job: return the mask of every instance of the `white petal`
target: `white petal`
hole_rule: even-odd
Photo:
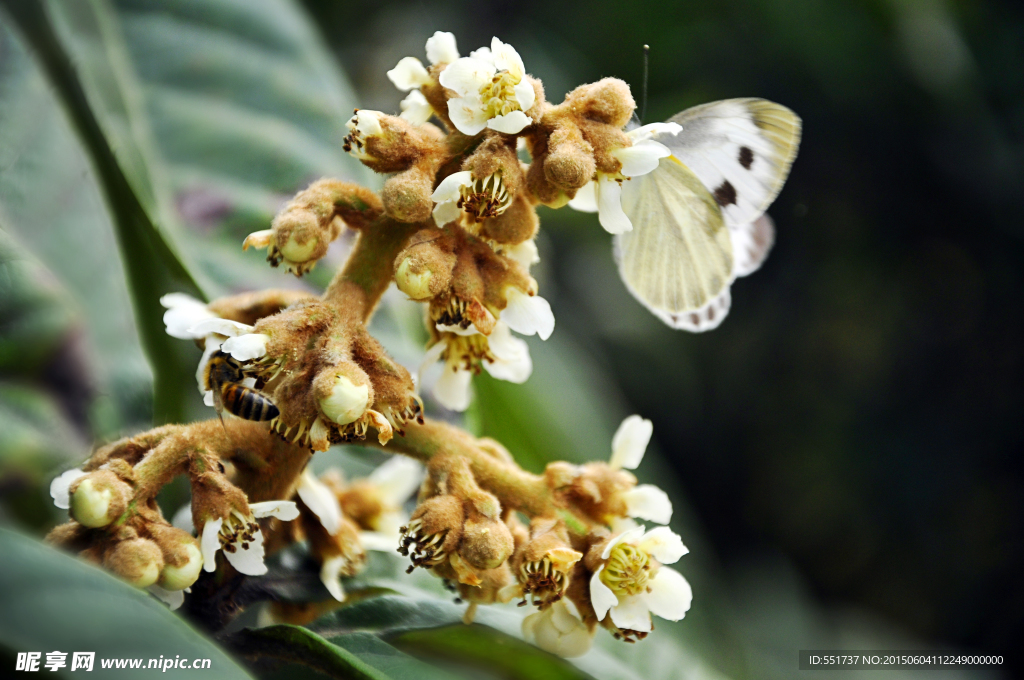
[[[634,543],[644,535],[645,528],[641,525],[636,526],[612,538],[606,546],[601,555],[602,559],[608,559],[613,549],[620,543]]]
[[[457,201],[461,195],[461,188],[465,186],[469,186],[473,183],[471,171],[459,171],[449,175],[443,180],[439,184],[430,197],[434,202],[453,201]]]
[[[624,494],[628,515],[661,524],[668,524],[671,519],[673,508],[668,496],[663,490],[653,485],[645,484],[634,487]]]
[[[629,147],[613,149],[610,154],[622,163],[621,174],[627,177],[634,177],[650,173],[658,167],[660,159],[671,155],[670,151],[665,145],[649,140],[643,140]]]
[[[383,511],[376,517],[371,526],[374,531],[368,533],[375,533],[392,537],[396,542],[401,534],[401,527],[407,525],[409,518],[407,514],[399,508],[388,511]]]
[[[492,37],[490,49],[494,65],[499,70],[505,70],[514,76],[521,79],[525,74],[525,68],[522,59],[516,50],[510,45],[501,41],[496,37]]]
[[[405,502],[419,487],[424,475],[424,467],[418,462],[404,456],[396,455],[379,466],[369,475],[368,480],[376,486],[378,491],[384,500],[391,505],[398,506]]]
[[[462,213],[461,209],[457,205],[455,200],[441,202],[436,204],[433,210],[432,215],[435,223],[438,227],[442,227],[447,224],[455,221],[459,219]]]
[[[412,90],[400,103],[401,112],[400,117],[408,121],[412,124],[418,126],[426,123],[433,114],[432,108],[420,90]]]
[[[578,190],[574,198],[568,202],[568,206],[578,211],[592,213],[598,212],[597,193],[597,181],[591,181]]]
[[[470,58],[480,60],[489,63],[493,65],[494,61],[494,57],[489,47],[485,46],[472,51],[469,56]]]
[[[515,97],[519,104],[523,112],[527,111],[532,108],[535,102],[536,96],[535,90],[530,82],[525,80],[514,86]]]
[[[643,419],[638,415],[631,415],[622,422],[613,437],[612,444],[612,453],[609,464],[612,468],[636,469],[641,462],[653,432],[653,425],[650,420]]]
[[[370,550],[382,552],[396,552],[399,545],[400,537],[398,533],[393,534],[373,531],[361,531],[359,534],[360,543],[365,550]]]
[[[440,377],[434,385],[433,394],[439,403],[446,408],[455,411],[463,411],[467,409],[471,401],[470,386],[472,373],[465,370],[453,370],[446,364]]]
[[[514,111],[507,114],[494,117],[487,121],[486,127],[505,134],[517,134],[534,122],[526,114],[521,111]]]
[[[671,136],[675,136],[682,131],[682,126],[676,123],[651,123],[634,129],[626,133],[634,144],[646,140],[664,135]]]
[[[512,246],[507,246],[502,249],[502,255],[503,255],[515,261],[528,271],[532,265],[540,262],[539,252],[534,240],[529,240]]]
[[[613,534],[623,533],[640,526],[634,519],[623,517],[614,517],[609,524],[609,528]]]
[[[300,515],[296,504],[292,501],[278,500],[253,503],[249,505],[254,518],[264,518],[270,516],[275,517],[283,521],[290,521],[295,519]]]
[[[253,326],[237,322],[232,320],[215,317],[202,320],[191,326],[188,330],[192,337],[202,337],[211,334],[216,334],[228,337],[238,336],[250,333],[254,330]]]
[[[415,89],[432,82],[428,72],[419,59],[410,56],[402,58],[395,67],[387,72],[387,76],[397,88],[404,91]]]
[[[599,222],[606,231],[613,234],[618,234],[633,230],[629,219],[625,214],[621,206],[621,184],[607,176],[599,175],[596,192],[598,205]]]
[[[430,367],[440,359],[447,346],[445,342],[441,341],[434,344],[426,351],[422,360],[414,377],[414,382],[418,390],[422,383],[422,377]]]
[[[692,601],[692,590],[690,585],[680,573],[668,567],[661,567],[655,576],[649,583],[650,591],[644,595],[647,605],[652,613],[667,620],[676,621],[681,620],[689,609]]]
[[[335,535],[341,527],[342,517],[342,511],[338,500],[333,491],[317,478],[307,467],[300,477],[297,493],[304,504],[319,518],[321,523],[330,535]]]
[[[524,637],[533,642],[540,648],[563,657],[579,657],[590,649],[593,636],[575,612],[575,606],[570,610],[572,603],[561,599],[543,611],[532,615],[524,619],[523,626]]]
[[[191,327],[203,320],[217,317],[207,307],[205,303],[182,293],[171,293],[161,297],[160,302],[167,310],[162,317],[168,335],[181,339],[191,339],[202,337],[202,334],[196,335],[190,332]]]
[[[478,95],[473,95],[449,99],[447,103],[449,116],[456,128],[464,134],[472,136],[477,134],[487,127],[487,113]]]
[[[446,63],[451,63],[459,59],[459,55],[455,37],[452,33],[437,31],[426,43],[426,51],[427,57],[431,64]]]
[[[243,547],[241,542],[232,543],[236,549],[234,552],[225,551],[225,555],[229,563],[240,573],[257,576],[267,573],[268,570],[264,562],[264,539],[261,531],[257,529],[252,540],[247,543],[247,547]]]
[[[677,562],[681,557],[689,552],[683,543],[680,536],[667,527],[662,526],[648,531],[636,544],[638,548],[646,552],[663,564],[671,564]]]
[[[264,334],[249,333],[244,335],[231,338],[225,341],[221,347],[222,351],[229,354],[238,361],[249,361],[266,355],[266,345],[270,338]]]
[[[184,590],[168,590],[156,585],[151,585],[146,589],[152,594],[160,600],[167,604],[172,611],[178,609],[183,604],[184,598]]]
[[[213,572],[216,568],[215,559],[216,553],[220,548],[219,533],[224,521],[221,517],[213,520],[208,520],[204,525],[201,538],[201,551],[204,562],[203,568],[208,572]]]
[[[347,561],[343,556],[337,556],[325,560],[320,571],[320,579],[330,593],[337,601],[341,602],[345,600],[345,594],[340,581],[340,571],[345,568]]]
[[[512,286],[508,286],[505,290],[507,305],[501,314],[501,319],[513,330],[524,335],[532,335],[536,332],[542,340],[548,339],[553,331],[555,321],[549,303],[543,298],[539,296],[531,296]]]
[[[532,372],[532,363],[529,353],[528,345],[522,340],[512,336],[507,324],[499,321],[489,337],[488,342],[490,350],[496,360],[483,362],[484,367],[492,377],[518,384],[525,382]]]
[[[172,526],[191,534],[195,530],[192,516],[191,503],[184,503],[174,514],[171,521]]]
[[[480,88],[489,84],[496,71],[495,66],[488,62],[470,57],[457,59],[443,70],[438,78],[441,85],[454,91],[462,97],[469,95],[479,96]]]
[[[78,479],[89,474],[78,468],[74,468],[66,471],[52,480],[49,491],[56,507],[65,510],[70,508],[69,486]]]
[[[535,612],[525,617],[522,622],[522,634],[525,640],[533,644],[536,644],[536,636],[535,632],[539,622],[544,615],[544,612]]]
[[[618,599],[614,592],[600,580],[600,573],[605,568],[603,564],[593,573],[590,583],[590,588],[591,602],[598,620],[603,620],[609,609],[618,605]]]
[[[611,609],[612,622],[621,629],[633,630],[639,632],[650,632],[652,628],[650,615],[646,600],[641,596],[628,596],[623,598],[619,605]]]

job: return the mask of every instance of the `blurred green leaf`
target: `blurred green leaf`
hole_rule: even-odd
[[[94,87],[88,96],[83,87],[81,73],[107,72],[124,76],[128,65],[98,60],[111,52],[98,52],[93,59],[79,57],[74,64],[57,37],[46,4],[24,0],[5,0],[6,8],[31,46],[90,157],[110,211],[129,280],[137,326],[154,374],[154,419],[160,422],[182,419],[185,389],[192,389],[190,357],[180,343],[164,333],[159,298],[165,293],[177,290],[200,295],[199,289],[158,226],[160,220],[151,198],[153,190],[140,155],[140,135],[117,135],[118,129],[136,131],[129,104],[133,93],[130,82],[115,79],[101,98]],[[60,4],[54,2],[51,6],[59,10]]]
[[[100,570],[19,534],[0,529],[0,646],[8,655],[25,651],[64,651],[70,653],[74,651],[95,651],[96,658],[92,677],[124,677],[124,670],[102,670],[100,660],[106,658],[142,658],[146,661],[160,657],[210,658],[212,672],[219,678],[247,678],[251,677],[220,649],[205,639],[153,598]],[[195,671],[170,669],[160,677],[195,677]]]
[[[411,631],[389,638],[398,648],[429,657],[457,660],[461,664],[474,665],[494,675],[512,680],[533,680],[537,678],[548,680],[585,680],[590,677],[566,661],[523,641],[486,626],[459,624],[436,629]]]
[[[229,641],[236,652],[255,662],[265,662],[270,659],[292,664],[299,664],[333,678],[361,680],[442,680],[450,676],[397,650],[373,635],[362,633],[341,635],[326,639],[302,627],[282,624],[258,629],[246,629],[230,636]]]

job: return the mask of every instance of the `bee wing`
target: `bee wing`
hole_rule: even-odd
[[[685,314],[704,309],[718,299],[720,312],[721,296],[733,278],[733,259],[731,238],[717,203],[694,173],[672,156],[662,159],[655,171],[625,182],[622,194],[622,208],[633,224],[633,230],[616,236],[615,251],[620,273],[629,291],[652,312],[672,327],[694,330],[694,324]]]
[[[668,119],[683,126],[678,135],[662,134],[655,139],[667,146],[675,157],[693,171],[721,207],[727,226],[733,230],[755,222],[774,200],[783,186],[798,150],[801,133],[801,120],[794,112],[783,106],[762,99],[746,98],[713,102],[688,109]]]

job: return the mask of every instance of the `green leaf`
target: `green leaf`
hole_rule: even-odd
[[[96,90],[89,97],[83,87],[79,73],[55,32],[45,5],[34,0],[4,0],[6,8],[31,46],[88,154],[100,183],[113,223],[129,280],[136,320],[142,342],[154,373],[154,418],[159,422],[180,420],[184,413],[184,397],[191,388],[192,362],[188,350],[164,333],[159,297],[175,290],[201,295],[199,288],[158,226],[159,216],[154,208],[152,186],[143,173],[146,167],[135,152],[137,139],[116,136],[108,114],[101,125],[100,113],[124,112],[123,127],[134,131],[128,103],[132,94],[123,81],[116,81],[105,93],[123,100],[121,108],[105,100],[106,106],[96,107]],[[88,73],[89,60],[80,60],[77,66]],[[98,67],[119,75],[125,72],[105,65]]]
[[[563,659],[543,651],[532,645],[486,626],[459,624],[436,629],[410,631],[391,637],[390,641],[400,649],[431,658],[445,658],[476,666],[501,677],[513,680],[533,680],[537,678],[548,680],[586,680],[591,677]]]
[[[327,639],[305,628],[283,624],[257,629],[247,629],[229,636],[228,642],[237,653],[255,662],[264,663],[269,660],[303,665],[330,677],[358,680],[442,680],[450,676],[399,651],[372,635],[363,633],[340,635]]]
[[[251,677],[220,649],[208,641],[151,597],[102,571],[28,538],[6,530],[0,530],[0,645],[8,656],[18,652],[40,651],[44,653],[57,650],[70,653],[74,651],[94,651],[96,656],[92,678],[124,678],[125,670],[101,669],[101,659],[124,658],[152,659],[163,658],[211,659],[211,672],[216,678],[243,679]],[[169,670],[160,677],[195,677],[196,670]]]

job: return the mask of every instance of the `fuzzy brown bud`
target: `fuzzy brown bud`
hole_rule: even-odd
[[[566,96],[566,103],[588,119],[622,129],[629,121],[636,107],[629,86],[624,81],[614,78],[605,78],[597,82],[579,86]]]
[[[104,555],[104,566],[137,587],[144,588],[156,583],[160,577],[164,564],[162,552],[157,544],[147,539],[135,538],[118,542]]]
[[[385,212],[395,220],[408,223],[421,222],[430,219],[433,207],[432,195],[433,191],[433,174],[420,167],[413,167],[392,177],[385,183],[382,193],[382,199]]]
[[[514,544],[512,535],[508,528],[502,521],[490,518],[478,512],[471,512],[463,527],[463,533],[459,548],[459,554],[473,567],[483,570],[494,569],[504,563],[513,552]]]

